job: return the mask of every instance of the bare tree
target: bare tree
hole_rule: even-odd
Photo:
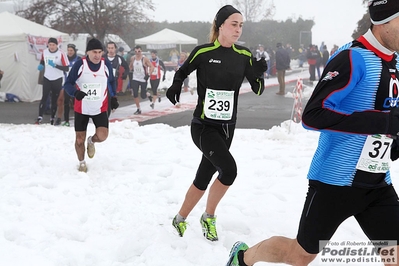
[[[11,5],[13,9],[12,13],[13,12],[14,12],[24,9],[28,6],[28,4],[26,0],[0,0],[0,2],[5,2]]]
[[[222,0],[220,2],[221,6],[223,5],[230,4],[229,2],[241,12],[245,20],[245,21],[254,22],[265,19],[272,19],[275,13],[275,8],[273,0],[268,4],[269,0],[234,0],[230,1]]]
[[[58,30],[68,33],[87,33],[102,40],[107,33],[123,35],[129,28],[134,27],[135,23],[149,21],[143,10],[154,10],[154,6],[151,0],[77,0],[73,1],[57,0],[34,0],[28,8],[16,13],[30,20],[40,24],[46,25]]]
[[[367,10],[363,17],[357,23],[357,27],[354,31],[351,38],[356,39],[362,35],[367,32],[371,25],[370,16],[368,9]],[[368,0],[363,0],[363,5],[367,6],[367,4]]]

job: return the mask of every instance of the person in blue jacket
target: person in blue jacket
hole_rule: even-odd
[[[305,108],[303,115],[303,127],[320,132],[319,142],[308,173],[308,189],[296,239],[279,236],[274,236],[258,243],[250,248],[243,242],[239,241],[232,248],[227,266],[244,266],[262,262],[284,263],[292,265],[308,265],[326,245],[342,222],[350,217],[354,217],[367,237],[372,242],[384,241],[380,255],[386,261],[385,265],[398,265],[398,251],[399,231],[399,200],[391,179],[390,163],[399,157],[398,139],[399,129],[399,77],[397,57],[395,51],[399,51],[399,0],[369,1],[369,10],[372,26],[364,35],[340,48],[329,60],[316,87]]]

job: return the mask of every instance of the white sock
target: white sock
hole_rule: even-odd
[[[182,216],[178,213],[176,216],[176,220],[179,222],[183,222],[187,219],[186,218]]]
[[[211,215],[205,212],[204,212],[202,216],[202,217],[204,220],[208,218],[214,218],[215,216],[216,215]]]

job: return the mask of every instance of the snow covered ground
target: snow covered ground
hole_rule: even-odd
[[[198,265],[225,265],[230,248],[235,241],[242,240],[252,245],[273,235],[295,237],[298,221],[307,189],[306,174],[317,143],[318,133],[304,130],[300,125],[287,121],[269,130],[237,129],[231,150],[238,164],[238,177],[217,209],[219,241],[211,243],[202,236],[199,219],[205,208],[205,196],[188,218],[189,226],[184,237],[180,238],[174,231],[171,221],[181,205],[187,189],[194,177],[201,155],[192,142],[188,126],[175,128],[162,124],[138,126],[137,122],[126,120],[110,124],[110,136],[105,142],[96,145],[97,152],[93,159],[86,159],[89,167],[88,173],[77,172],[77,160],[74,149],[74,129],[65,127],[0,124],[1,165],[0,174],[0,265],[24,266],[29,265],[52,266],[140,266],[177,265],[181,266]],[[339,228],[333,240],[367,240],[353,219],[349,219]],[[398,163],[393,163],[394,183],[398,178]],[[94,126],[90,123],[88,133],[94,132]],[[311,265],[319,265],[317,260]]]
[[[174,128],[164,124],[141,126],[135,121],[128,119],[111,123],[109,138],[104,142],[96,145],[96,153],[93,159],[86,158],[89,170],[86,174],[77,171],[77,160],[74,148],[74,129],[65,127],[0,124],[0,265],[18,266],[158,266],[225,265],[231,246],[239,239],[251,245],[274,235],[296,237],[298,222],[307,190],[307,171],[317,144],[318,132],[303,130],[302,125],[287,121],[268,130],[248,129],[237,129],[231,150],[238,166],[238,176],[217,209],[219,242],[208,242],[202,235],[199,219],[205,208],[206,194],[188,218],[189,226],[183,238],[179,237],[171,225],[172,218],[176,214],[193,179],[202,154],[192,143],[189,126]],[[335,241],[348,240],[355,241],[368,240],[352,218],[344,222],[333,237]],[[398,163],[392,163],[393,183],[398,182]],[[93,134],[94,126],[89,123],[88,134]],[[310,265],[324,265],[317,259]],[[188,98],[195,97],[186,93]],[[260,263],[256,265],[271,265]]]

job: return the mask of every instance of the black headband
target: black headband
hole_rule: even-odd
[[[384,24],[397,17],[399,17],[399,1],[397,0],[370,0],[368,4],[369,6],[369,11],[372,24],[377,25],[379,25]]]
[[[217,28],[219,28],[229,16],[235,13],[240,13],[240,14],[242,13],[233,7],[234,6],[229,5],[225,5],[218,11],[215,17],[215,23]]]

